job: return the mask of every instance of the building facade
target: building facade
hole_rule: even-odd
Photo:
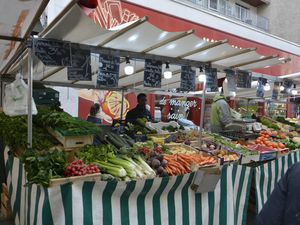
[[[300,27],[299,23],[300,13],[300,4],[299,0],[290,0],[286,1],[278,0],[271,0],[269,4],[261,6],[257,10],[258,15],[264,16],[269,19],[270,23],[269,24],[269,32],[272,34],[295,43],[300,44]]]

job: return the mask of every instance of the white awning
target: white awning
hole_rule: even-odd
[[[20,45],[20,41],[27,38],[36,23],[39,19],[41,13],[46,6],[48,1],[44,0],[33,0],[29,1],[11,0],[2,0],[0,10],[0,22],[1,20],[0,29],[0,72],[14,54]]]
[[[285,63],[288,59],[278,59],[278,57],[260,55],[253,49],[242,49],[228,44],[228,40],[210,40],[202,39],[195,35],[193,30],[177,32],[168,32],[160,29],[148,22],[147,18],[142,18],[136,21],[116,27],[112,30],[107,30],[94,23],[92,19],[85,15],[78,5],[74,5],[71,10],[67,13],[55,24],[50,24],[48,28],[42,33],[41,37],[46,38],[51,38],[96,46],[129,51],[145,53],[162,56],[193,60],[201,62],[210,62],[215,67],[221,69],[228,68],[248,70],[262,68],[279,64]],[[46,67],[40,61],[36,60],[34,67],[34,80],[52,81],[68,83],[95,85],[98,67],[98,59],[92,55],[92,73],[94,74],[91,81],[67,81],[67,68],[60,68]],[[144,62],[136,60],[131,60],[135,65],[135,74],[128,76],[124,74],[125,61],[121,58],[119,87],[142,87],[143,83],[144,66]],[[170,69],[175,72],[173,78],[169,80],[162,79],[162,88],[177,88],[180,84],[180,66],[171,64]],[[26,67],[26,57],[23,63]],[[16,67],[11,70],[16,70]]]

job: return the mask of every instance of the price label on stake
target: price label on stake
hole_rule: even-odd
[[[70,68],[69,66],[67,71],[68,75],[68,80],[83,80],[88,81],[92,80],[91,69],[91,61],[90,52],[89,50],[85,50],[74,48],[72,46],[72,65]]]
[[[148,87],[159,88],[161,87],[161,83],[162,67],[162,62],[160,61],[148,59],[145,60],[144,77],[144,87]]]
[[[50,39],[47,39],[35,38],[33,42],[35,55],[47,66],[72,66],[71,55],[71,44],[68,42],[59,41]]]
[[[112,56],[106,55],[100,55],[99,59],[100,67],[99,65],[99,70],[97,78],[97,86],[100,87],[118,87],[119,75],[119,69],[120,59],[121,58]]]

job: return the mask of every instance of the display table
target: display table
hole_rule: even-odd
[[[261,212],[260,211],[265,203],[272,192],[277,182],[283,177],[285,173],[288,169],[290,167],[295,163],[300,161],[300,151],[298,150],[286,155],[264,164],[255,168],[255,180],[256,198],[256,202],[257,212]]]
[[[70,183],[49,188],[44,188],[38,185],[25,186],[25,176],[23,167],[18,158],[6,154],[7,181],[16,225],[21,224],[30,224],[47,225],[56,224],[60,225],[79,224],[131,225],[186,224],[196,224],[211,225],[215,224],[230,225],[241,225],[246,224],[246,218],[250,185],[251,185],[251,168],[236,165],[223,167],[220,180],[214,192],[200,194],[196,194],[190,187],[193,181],[195,173],[179,176],[133,181],[127,183],[123,182],[106,182],[102,181]]]

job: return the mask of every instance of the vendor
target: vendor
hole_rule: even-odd
[[[98,113],[100,109],[100,105],[96,103],[92,105],[90,109],[90,113],[87,119],[87,121],[97,124],[101,124],[101,119],[96,116]]]
[[[226,130],[226,126],[232,123],[232,118],[230,109],[229,105],[226,100],[224,96],[217,94],[213,99],[213,103],[211,109],[211,113],[210,117],[211,121],[211,132],[216,133],[222,132],[222,131]]]
[[[140,93],[137,97],[137,102],[138,102],[137,106],[133,109],[129,111],[128,112],[126,116],[126,123],[128,122],[133,123],[139,118],[146,118],[148,122],[153,120],[152,116],[150,112],[147,108],[147,98],[146,94],[142,93]]]

